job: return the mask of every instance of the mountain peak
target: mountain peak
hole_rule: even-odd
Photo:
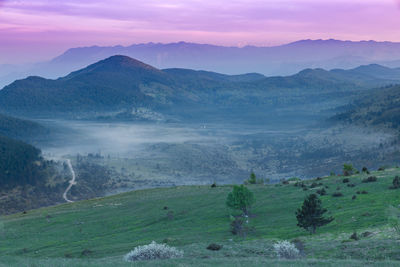
[[[157,69],[138,60],[132,58],[128,56],[120,55],[114,55],[91,65],[88,67],[93,66],[104,65],[108,64],[116,66],[117,65],[124,67],[139,68],[157,70]]]
[[[83,74],[92,73],[112,73],[119,72],[120,74],[125,73],[136,73],[140,72],[141,73],[145,72],[162,74],[162,71],[156,68],[146,64],[140,61],[127,56],[121,55],[115,55],[90,65],[85,68],[71,73],[67,76],[61,79],[70,79]]]

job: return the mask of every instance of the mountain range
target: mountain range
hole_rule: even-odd
[[[365,65],[376,63],[391,67],[400,66],[400,43],[367,41],[356,42],[348,41],[331,40],[303,40],[284,45],[269,47],[246,46],[242,47],[228,47],[204,44],[188,43],[184,42],[164,44],[158,43],[136,44],[129,46],[120,46],[104,47],[98,46],[71,48],[59,56],[49,61],[24,66],[6,65],[0,65],[0,87],[12,82],[12,81],[34,75],[42,76],[48,78],[57,78],[65,75],[77,69],[81,69],[94,62],[116,55],[125,55],[147,63],[160,69],[173,67],[212,71],[229,74],[236,74],[254,72],[269,76],[278,75],[292,75],[306,68],[316,68],[333,69],[338,68],[345,69],[354,68],[360,65]]]
[[[66,76],[55,80],[32,76],[22,80],[18,80],[0,90],[0,112],[28,116],[52,116],[57,114],[75,116],[90,112],[97,115],[125,113],[135,113],[139,109],[143,109],[164,114],[176,114],[184,108],[187,113],[198,108],[209,109],[233,109],[238,110],[252,108],[264,110],[274,107],[290,107],[295,105],[324,104],[325,109],[329,107],[329,102],[336,101],[342,102],[364,90],[400,82],[400,69],[393,69],[377,65],[362,66],[351,70],[339,70],[307,69],[291,76],[266,77],[260,74],[254,73],[239,75],[226,75],[212,72],[183,69],[167,69],[161,70],[126,56],[116,55],[100,61],[80,70],[73,72]]]

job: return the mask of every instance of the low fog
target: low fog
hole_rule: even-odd
[[[380,161],[387,160],[391,157],[385,147],[392,139],[391,134],[384,134],[354,127],[331,127],[321,128],[315,127],[315,121],[307,123],[293,120],[283,124],[266,123],[262,125],[207,123],[184,123],[120,122],[109,123],[88,121],[44,120],[39,122],[54,130],[53,138],[38,145],[47,159],[71,159],[73,164],[85,162],[101,165],[110,171],[112,179],[125,181],[120,183],[109,192],[123,191],[138,188],[175,185],[221,183],[225,184],[243,182],[253,170],[258,177],[273,182],[293,177],[308,178],[327,175],[333,172],[340,173],[343,163],[352,162],[358,169],[366,165],[370,168],[378,166]]]

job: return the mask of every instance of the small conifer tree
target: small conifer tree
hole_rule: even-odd
[[[250,184],[256,184],[257,183],[257,179],[255,173],[253,172],[251,172],[250,177],[248,181]]]
[[[302,207],[296,211],[296,217],[298,222],[297,226],[301,227],[307,230],[312,234],[314,234],[317,228],[324,225],[330,223],[333,219],[332,217],[326,218],[322,216],[328,211],[322,207],[321,201],[316,194],[312,194],[307,196],[304,201]]]

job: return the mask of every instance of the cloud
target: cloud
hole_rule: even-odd
[[[368,39],[400,41],[400,29],[393,25],[400,25],[399,11],[395,6],[400,0],[258,0],[112,0],[68,0],[59,1],[49,0],[30,0],[8,1],[0,0],[3,5],[0,11],[0,29],[2,33],[2,43],[7,42],[11,48],[20,44],[20,48],[35,43],[46,44],[46,51],[55,51],[54,46],[66,48],[73,46],[129,44],[143,42],[165,42],[184,41],[231,45],[243,44],[256,45],[265,45],[278,44],[303,39],[325,39],[329,38],[358,40]]]

